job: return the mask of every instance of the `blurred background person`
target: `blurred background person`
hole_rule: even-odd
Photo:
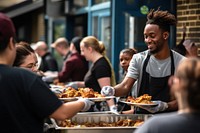
[[[64,82],[69,85],[73,81],[81,81],[83,80],[85,75],[88,70],[88,61],[81,55],[80,50],[80,43],[82,39],[81,37],[75,37],[71,40],[69,49],[71,54],[70,53],[70,57],[68,58],[63,66],[63,67],[62,71],[58,73],[58,79],[53,81],[55,82],[53,83],[58,82]]]
[[[63,70],[64,69],[64,65],[67,60],[70,56],[71,52],[70,51],[69,44],[68,40],[64,37],[59,37],[61,38],[58,38],[55,42],[51,44],[51,47],[55,49],[55,51],[63,57],[63,64],[61,69]],[[55,79],[57,79],[56,82],[60,81],[56,78],[58,78],[58,71],[56,72],[48,71],[46,72],[45,73],[45,77],[42,79],[46,82],[52,83]]]
[[[39,70],[44,71],[42,72],[51,71],[58,71],[58,64],[56,60],[53,56],[48,50],[48,48],[47,44],[43,41],[40,41],[36,43],[34,47],[35,52],[41,57],[41,64],[40,62]]]
[[[120,63],[121,68],[122,66],[123,72],[123,78],[125,77],[128,70],[129,64],[131,60],[133,55],[137,53],[137,50],[133,48],[126,48],[122,50],[121,49],[119,57]],[[130,106],[126,104],[118,102],[118,110],[123,114],[133,114],[134,111],[133,106]],[[137,90],[133,88],[136,87],[136,83],[134,83],[132,90],[128,95],[129,96],[137,97],[134,94],[134,90]],[[126,97],[128,96],[124,97],[122,98],[128,98]]]
[[[171,91],[174,95],[177,100],[178,104],[178,112],[169,113],[157,115],[154,116],[149,119],[139,128],[133,133],[181,133],[198,132],[200,129],[199,122],[200,124],[200,102],[199,104],[200,98],[200,60],[197,58],[191,57],[193,58],[188,58],[180,62],[180,63],[174,76],[174,77],[170,78],[169,82],[171,86]]]
[[[58,38],[55,42],[51,44],[51,47],[55,49],[56,51],[57,52],[62,56],[64,61],[70,57],[71,52],[70,51],[69,44],[68,40],[64,37],[59,37],[61,38]]]
[[[103,44],[104,43],[99,43],[99,40],[93,36],[88,36],[84,38],[83,38],[80,44],[81,53],[86,59],[86,60],[91,62],[92,63],[89,69],[84,78],[84,81],[79,81],[73,82],[72,86],[78,88],[86,87],[91,88],[95,91],[99,92],[100,94],[101,89],[103,86],[115,84],[115,80],[114,82],[111,80],[115,78],[112,78],[112,69],[113,69],[106,58],[104,56],[105,50],[105,46],[101,44]],[[114,99],[110,99],[112,100],[108,100],[107,103],[103,102],[99,102],[94,104],[96,105],[92,107],[89,111],[107,111],[110,109],[112,111],[117,111],[117,108],[116,108]],[[108,103],[108,107],[107,105]],[[109,105],[109,109],[108,108]]]
[[[68,61],[69,63],[70,61],[74,64],[72,69],[70,70],[66,70],[66,72],[71,73],[73,73],[70,75],[77,75],[77,78],[71,78],[74,79],[70,81],[72,81],[83,80],[86,73],[87,73],[89,65],[88,61],[86,61],[85,57],[81,55],[80,44],[80,43],[82,39],[82,37],[75,37],[71,40],[70,45],[70,49],[71,55]],[[70,72],[71,71],[73,72]]]
[[[188,53],[184,45],[183,44],[185,40],[186,34],[186,27],[184,24],[183,28],[183,32],[182,39],[179,43],[179,44],[174,47],[173,50],[179,53],[184,56],[186,56]]]
[[[183,44],[185,47],[187,51],[187,52],[186,56],[189,57],[198,57],[198,48],[194,41],[190,39],[188,39],[184,41]]]
[[[82,38],[76,37],[77,38],[73,38],[69,46],[69,42],[64,38],[60,38],[55,41],[51,46],[61,55],[65,57],[61,71],[58,72],[53,75],[54,83],[62,82],[67,84],[68,82],[77,81],[81,81],[83,80],[85,75],[88,70],[88,64],[84,57],[80,55],[79,50],[80,52],[80,42]],[[48,78],[48,75],[47,76]]]
[[[121,49],[119,57],[120,63],[121,68],[122,66],[123,72],[124,78],[128,70],[129,64],[131,60],[133,55],[137,53],[137,50],[133,48],[127,48],[122,50]]]

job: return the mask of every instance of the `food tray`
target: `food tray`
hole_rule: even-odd
[[[120,101],[118,102],[121,102],[129,105],[138,106],[157,106],[158,105],[156,101],[152,101],[152,103],[144,104],[146,103],[138,103],[126,102],[126,99],[122,98],[118,100]]]
[[[141,114],[128,114],[130,115],[124,114],[118,115],[105,113],[99,114],[101,113],[94,114],[96,113],[80,113],[82,114],[78,114],[72,118],[71,117],[71,121],[74,121],[79,124],[82,123],[87,123],[85,122],[94,123],[98,123],[102,121],[105,122],[117,122],[117,121],[125,119],[138,120],[138,119],[146,121],[144,120],[146,120],[153,115]],[[94,133],[105,133],[105,130],[109,130],[109,132],[122,133],[132,133],[137,127],[101,127],[66,127],[62,127],[58,126],[58,123],[53,119],[51,119],[52,122],[55,127],[55,129],[62,130],[67,130],[67,133],[73,132],[74,133]]]

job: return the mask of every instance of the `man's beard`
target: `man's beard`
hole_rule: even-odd
[[[155,54],[159,52],[158,48],[154,49],[156,50],[150,50],[151,55],[152,54]]]
[[[150,50],[151,55],[152,54],[155,54],[159,52],[159,50],[160,52],[163,47],[163,43],[161,42],[156,43],[159,44],[155,46],[157,47],[153,50]]]

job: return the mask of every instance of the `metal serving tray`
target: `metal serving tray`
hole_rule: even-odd
[[[117,121],[126,119],[137,120],[137,119],[144,120],[144,121],[148,119],[148,118],[152,116],[153,115],[141,114],[128,114],[130,115],[122,114],[118,115],[110,113],[95,113],[89,112],[91,113],[82,113],[78,114],[69,120],[74,121],[79,124],[88,122],[91,123],[99,123],[100,121],[107,122],[117,122]],[[51,119],[52,122],[55,128],[55,129],[62,130],[67,130],[64,132],[71,133],[105,133],[105,130],[110,132],[121,133],[132,133],[137,127],[100,127],[62,127],[58,126],[58,123],[53,119]]]

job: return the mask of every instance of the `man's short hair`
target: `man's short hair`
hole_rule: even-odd
[[[69,43],[67,39],[63,37],[59,38],[52,44],[51,45],[52,48],[54,48],[58,46],[62,46],[64,48],[68,48],[69,47]]]

